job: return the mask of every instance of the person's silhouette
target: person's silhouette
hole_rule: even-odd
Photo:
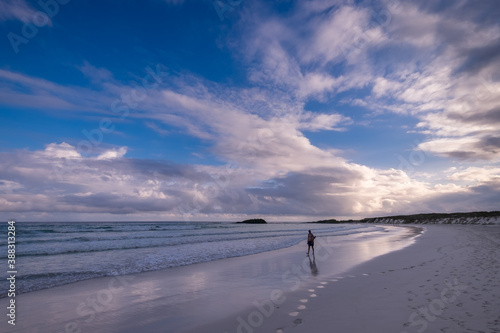
[[[312,247],[313,253],[314,256],[314,239],[317,237],[312,234],[311,230],[309,230],[307,241],[308,249],[307,255],[309,255],[311,247]]]

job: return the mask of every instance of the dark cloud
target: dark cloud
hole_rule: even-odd
[[[491,181],[475,186],[469,188],[469,191],[436,195],[430,197],[422,203],[427,211],[438,212],[460,212],[465,210],[470,211],[490,211],[499,210],[500,196],[500,182],[495,182]]]
[[[351,183],[360,176],[346,170],[336,169],[330,169],[331,175],[324,175],[325,169],[321,175],[304,173],[290,173],[285,176],[268,180],[259,187],[250,188],[246,191],[258,199],[260,213],[273,214],[291,214],[323,216],[328,215],[349,214],[352,210],[353,202],[348,193],[343,193],[346,185]]]
[[[149,177],[153,177],[156,179],[185,178],[194,181],[207,181],[213,178],[209,174],[195,170],[194,166],[188,165],[182,165],[167,161],[159,161],[143,159],[115,159],[117,160],[99,161],[89,161],[89,167],[96,167],[103,170],[114,170],[129,173],[138,176]]]
[[[429,13],[439,14],[441,16],[455,19],[459,21],[470,21],[484,25],[498,25],[498,17],[500,17],[500,7],[497,0],[470,0],[466,1],[446,0],[415,0],[411,2],[417,5],[422,10]]]
[[[457,120],[464,123],[475,124],[485,124],[500,123],[500,107],[493,109],[486,112],[482,112],[466,113],[451,112],[447,114],[447,117],[453,120]]]
[[[463,72],[470,73],[476,73],[493,63],[500,65],[500,37],[487,45],[462,51],[463,55],[465,59],[461,65],[455,70],[455,75]]]
[[[115,214],[130,214],[144,212],[162,212],[169,211],[176,207],[179,203],[177,200],[151,199],[153,198],[142,199],[126,195],[120,195],[109,193],[99,193],[87,196],[67,195],[57,200],[60,202],[68,204],[72,207],[81,207],[85,212],[92,213],[101,212]]]
[[[500,136],[489,136],[482,138],[481,142],[477,145],[478,149],[482,149],[482,150],[490,152],[494,154],[499,154],[500,152]]]
[[[478,149],[473,151],[459,150],[455,150],[447,152],[440,153],[440,155],[451,158],[457,160],[471,160],[482,159],[484,158],[484,154],[482,154],[483,152],[479,150],[479,147]]]

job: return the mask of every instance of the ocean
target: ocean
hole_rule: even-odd
[[[357,224],[328,225],[297,223],[273,223],[258,225],[227,223],[197,222],[75,222],[40,223],[16,222],[16,245],[17,293],[24,293],[97,277],[122,275],[171,268],[233,257],[243,256],[293,246],[306,239],[308,228],[317,236],[340,236],[353,234],[379,232],[384,230],[382,226]],[[6,249],[0,253],[4,268],[7,272],[7,237],[3,237],[0,241],[0,248]],[[9,288],[5,279],[0,285],[4,291]],[[6,236],[7,234],[7,223],[0,227]],[[7,297],[6,293],[2,292],[1,297]]]

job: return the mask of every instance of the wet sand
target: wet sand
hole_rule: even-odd
[[[255,310],[255,306],[270,301],[282,302],[282,309],[292,306],[294,295],[307,289],[310,283],[345,272],[357,265],[384,254],[399,249],[412,243],[412,229],[399,227],[384,226],[384,231],[343,236],[317,237],[315,257],[306,257],[306,241],[288,248],[252,255],[157,271],[123,276],[99,278],[20,295],[16,299],[17,305],[17,323],[15,327],[2,323],[0,331],[17,332],[170,332],[206,331],[205,327],[214,327],[214,331],[225,331],[237,331],[239,317]],[[281,312],[273,310],[273,315],[264,319],[272,321]],[[6,299],[0,299],[0,306],[4,306]]]

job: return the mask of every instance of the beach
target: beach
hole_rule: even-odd
[[[500,265],[499,260],[500,226],[425,225],[426,230],[412,245],[376,258],[336,276],[319,278],[308,282],[301,290],[287,295],[287,301],[268,318],[264,317],[261,325],[251,326],[260,323],[260,317],[254,314],[253,318],[246,317],[248,325],[234,326],[225,321],[209,328],[205,326],[205,332],[378,332],[398,332],[402,333],[419,332],[500,332]],[[192,332],[203,332],[202,328]]]
[[[19,295],[16,299],[16,326],[2,323],[2,332],[275,332],[478,332],[495,332],[500,330],[500,289],[498,276],[500,269],[499,258],[500,226],[463,225],[417,225],[408,227],[384,226],[384,231],[317,238],[315,256],[305,257],[307,247],[305,241],[293,246],[261,253],[142,273],[96,278]],[[0,299],[1,306],[6,306],[8,299]]]

